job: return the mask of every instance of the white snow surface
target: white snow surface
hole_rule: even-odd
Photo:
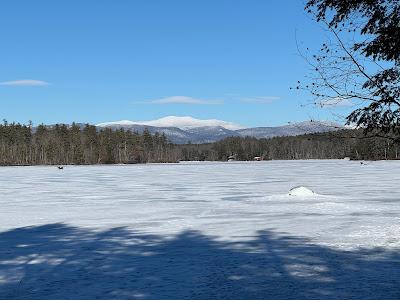
[[[361,166],[359,162],[340,160],[311,160],[307,161],[281,161],[214,163],[202,162],[167,164],[101,166],[67,166],[62,170],[49,166],[0,168],[0,299],[394,299],[400,298],[400,161],[369,162]],[[293,197],[287,193],[294,186],[302,186],[318,192],[311,197]]]
[[[162,118],[154,120],[148,121],[132,121],[126,120],[111,122],[107,122],[98,124],[95,126],[104,127],[116,125],[144,125],[158,127],[174,127],[179,128],[184,130],[194,128],[201,127],[216,126],[220,126],[230,130],[235,130],[243,128],[241,125],[234,123],[216,119],[198,119],[188,116],[167,116]]]

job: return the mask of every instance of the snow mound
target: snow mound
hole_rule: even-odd
[[[316,195],[316,193],[310,189],[303,186],[298,186],[291,189],[290,190],[288,194],[290,196],[300,196],[302,197],[307,196],[311,196]]]

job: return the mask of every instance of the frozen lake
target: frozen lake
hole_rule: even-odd
[[[285,299],[400,299],[400,161],[360,162],[340,160],[282,161],[218,163],[195,163],[107,166],[66,166],[63,171],[53,167],[0,167],[0,299]],[[310,196],[291,196],[287,193],[294,186],[306,186],[317,194]]]

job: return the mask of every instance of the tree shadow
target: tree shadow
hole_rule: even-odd
[[[195,231],[187,231],[170,238],[137,232],[121,227],[101,231],[69,226],[64,224],[50,224],[42,226],[20,228],[0,233],[0,299],[299,299],[400,299],[400,257],[398,252],[381,249],[350,251],[341,251],[313,244],[304,238],[292,237],[266,230],[259,233],[248,242],[225,242]]]

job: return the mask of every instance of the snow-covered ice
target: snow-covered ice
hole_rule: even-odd
[[[66,166],[63,171],[53,167],[0,167],[0,299],[308,299],[400,299],[400,161],[369,162],[363,165],[358,162],[343,160],[311,160],[307,161],[289,161],[161,164],[109,166]],[[296,185],[317,192],[310,195],[290,196],[289,191]]]

